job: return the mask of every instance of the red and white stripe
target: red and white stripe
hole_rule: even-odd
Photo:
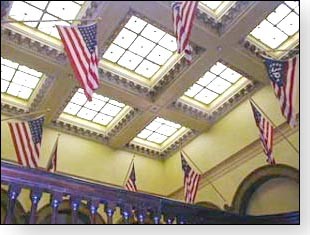
[[[188,203],[194,203],[197,191],[198,191],[198,186],[200,178],[200,174],[196,173],[192,168],[189,173],[188,177],[184,177],[185,193],[185,202]]]
[[[127,181],[126,185],[125,186],[126,189],[130,191],[136,192],[137,190],[135,183],[129,178]]]
[[[268,158],[268,162],[271,164],[275,164],[275,160],[272,153],[273,143],[273,137],[274,129],[270,122],[265,118],[263,116],[260,121],[259,126],[261,143],[263,147],[264,151]]]
[[[17,156],[18,162],[19,164],[33,168],[34,168],[38,167],[40,150],[40,143],[36,144],[33,142],[31,133],[29,125],[25,122],[21,122],[19,123],[8,123],[9,127],[12,137]]]
[[[299,61],[298,57],[294,57],[294,58],[288,60],[286,66],[287,64],[287,68],[285,68],[286,72],[286,81],[282,87],[280,87],[275,83],[271,82],[274,89],[275,93],[278,98],[280,102],[281,111],[283,115],[287,120],[290,126],[293,127],[296,125],[296,112],[295,108],[296,104],[296,100],[298,96],[299,77],[298,72],[298,67]]]
[[[58,143],[59,137],[58,137],[53,148],[51,155],[49,159],[48,165],[47,166],[47,170],[51,172],[56,172],[57,160],[58,147]]]
[[[192,61],[191,60],[192,49],[190,45],[189,44],[189,40],[193,24],[193,21],[195,17],[195,13],[198,5],[198,1],[181,1],[173,3],[172,7],[173,15],[173,20],[174,30],[176,37],[178,52],[179,53],[183,53],[181,52],[185,51],[185,57],[188,62]]]
[[[88,49],[79,30],[78,30],[77,26],[57,26],[58,30],[63,42],[65,50],[67,54],[71,64],[76,77],[81,85],[88,100],[91,101],[93,92],[95,90],[99,87],[98,62],[99,62],[98,58],[98,54],[97,47],[95,52],[91,54]]]

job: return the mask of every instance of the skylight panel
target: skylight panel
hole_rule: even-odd
[[[214,11],[225,1],[200,1],[201,3],[209,8]]]
[[[4,93],[27,100],[31,95],[33,91],[37,86],[43,74],[42,73],[19,64],[6,59],[1,58],[1,83],[4,86],[1,88],[1,92]]]
[[[57,25],[62,25],[67,26],[71,23],[65,20],[70,20],[75,19],[84,1],[21,1],[14,1],[12,8],[10,12],[10,17],[16,20],[32,20],[36,21],[43,20],[57,20],[50,22],[25,22],[24,24],[37,29],[42,32],[60,39],[56,26]],[[58,21],[62,19],[64,21]]]
[[[169,121],[166,120],[162,118],[157,117],[136,136],[141,139],[142,139],[159,144],[161,144],[170,137],[178,131],[182,126],[179,124]]]
[[[132,16],[105,52],[102,58],[128,69],[146,78],[150,78],[170,59],[177,49],[176,41],[174,37],[158,28],[135,16]]]
[[[261,22],[250,34],[252,36],[270,48],[275,49],[282,45],[285,42],[292,36],[296,34],[299,30],[299,5],[297,1],[287,1],[280,5]]]
[[[209,104],[213,101],[220,95],[222,94],[242,77],[239,73],[229,68],[223,64],[218,62],[211,67],[209,71],[208,71],[195,83],[183,94],[188,97],[196,100],[201,102],[205,104]]]
[[[72,98],[65,108],[63,112],[70,115],[79,117],[80,118],[106,126],[125,108],[125,104],[119,102],[111,99],[107,97],[94,93],[93,98],[91,102],[87,100],[84,94],[82,89],[78,89],[78,90]]]

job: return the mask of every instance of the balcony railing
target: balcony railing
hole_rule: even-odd
[[[240,216],[229,212],[211,209],[195,205],[191,205],[165,198],[137,192],[130,192],[120,188],[107,186],[59,174],[50,173],[43,170],[27,168],[4,161],[1,161],[1,185],[9,185],[8,196],[7,211],[5,219],[6,224],[13,223],[14,209],[16,201],[21,189],[25,188],[31,190],[30,196],[31,204],[30,214],[27,223],[32,224],[36,224],[37,212],[37,206],[43,192],[51,194],[51,202],[50,204],[52,213],[50,223],[53,224],[57,223],[58,211],[59,206],[65,196],[70,196],[71,214],[71,224],[77,223],[78,217],[78,212],[81,201],[87,201],[87,205],[90,213],[90,222],[95,224],[95,218],[99,205],[103,203],[108,225],[113,223],[114,212],[118,206],[124,223],[130,223],[132,216],[136,216],[138,224],[144,224],[147,220],[154,224],[164,223],[169,224],[175,223],[180,224],[299,224],[299,212],[295,212],[283,214],[263,216]]]

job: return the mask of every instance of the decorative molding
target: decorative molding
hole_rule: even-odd
[[[212,168],[206,171],[202,176],[199,184],[198,189],[199,190],[213,182],[224,176],[242,165],[248,161],[254,158],[258,155],[263,152],[259,138],[258,138],[237,152],[233,154]],[[285,122],[276,128],[274,134],[274,146],[284,140],[283,135],[288,137],[299,131],[299,119],[298,121],[298,125],[293,129]],[[181,187],[167,196],[169,197],[176,198],[181,198],[183,195],[183,187]]]
[[[243,180],[239,185],[236,191],[232,202],[232,206],[230,208],[232,212],[242,215],[247,215],[247,210],[251,197],[260,186],[269,180],[276,178],[286,178],[294,180],[295,182],[299,184],[299,171],[293,167],[283,164],[278,164],[274,166],[267,165],[260,167],[253,171],[247,176]]]
[[[141,154],[147,157],[154,157],[154,158],[162,160],[168,158],[174,152],[180,149],[182,147],[180,146],[185,146],[188,142],[199,135],[199,132],[195,130],[190,130],[175,140],[173,143],[163,150],[155,150],[142,145],[132,143],[128,143],[125,145],[125,149],[137,153]]]
[[[86,10],[84,14],[81,18],[82,20],[87,19],[92,19],[94,15],[96,15],[97,12],[96,12],[99,7],[101,4],[105,4],[105,2],[101,1],[91,1],[91,3]],[[81,24],[82,25],[88,24],[90,22],[84,21],[82,21]]]
[[[12,115],[16,115],[23,114],[29,112],[28,108],[26,107],[19,107],[12,104],[1,102],[1,114],[12,116]]]
[[[178,100],[172,103],[168,108],[172,109],[185,113],[185,114],[190,116],[201,120],[205,120],[211,123],[215,123],[217,121],[226,114],[243,101],[251,94],[261,88],[261,84],[257,82],[252,82],[247,85],[234,94],[219,106],[218,107],[217,109],[208,111],[197,107],[191,106],[191,105],[180,100]]]
[[[236,1],[236,3],[221,17],[219,21],[220,22],[219,33],[220,35],[227,31],[228,28],[233,24],[236,19],[240,17],[240,15],[244,12],[247,7],[256,3],[255,1]]]
[[[241,45],[251,54],[262,60],[265,58],[262,56],[270,57],[270,55],[264,50],[254,43],[250,41],[245,38],[246,39],[242,39],[239,43]],[[298,54],[299,54],[299,47],[300,49],[299,43],[296,47],[292,48],[293,50],[281,56],[282,61],[283,60],[288,59]],[[298,51],[296,50],[294,49],[298,49]]]
[[[50,46],[25,36],[20,33],[4,27],[1,27],[1,41],[5,41],[9,44],[13,44],[18,47],[28,51],[30,50],[33,53],[45,58],[46,60],[51,61],[60,65],[65,65],[67,62],[67,57],[63,51],[60,51]]]
[[[44,99],[48,93],[51,89],[54,82],[56,78],[56,76],[47,76],[47,77],[43,82],[33,100],[30,105],[29,111],[31,111],[31,112],[36,110],[44,100]]]

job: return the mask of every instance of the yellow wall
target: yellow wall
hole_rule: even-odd
[[[223,118],[209,130],[195,139],[184,148],[189,157],[197,164],[203,173],[258,139],[258,132],[249,103],[245,101]],[[117,185],[121,186],[122,184],[133,154],[122,150],[115,150],[102,144],[68,134],[62,133],[59,143],[58,171]],[[168,195],[183,186],[183,173],[181,167],[180,155],[178,151],[164,162],[137,155],[135,159],[135,164],[137,183],[138,188],[143,191],[163,195]],[[266,164],[266,158],[262,152],[260,154],[212,182],[224,196],[230,205],[236,189],[245,177],[257,168]],[[285,121],[280,112],[279,105],[269,85],[255,94],[253,98],[264,110],[277,126]],[[283,163],[298,168],[299,164],[298,156],[286,142],[283,141],[274,146],[274,155],[278,163]],[[12,146],[11,138],[6,123],[1,123],[1,158],[16,161],[15,152]],[[42,148],[41,167],[45,166],[57,135],[56,130],[44,128]],[[208,184],[198,192],[196,201],[210,201],[223,209],[224,202]],[[298,132],[288,137],[298,149]],[[183,194],[175,199],[183,200]]]
[[[250,200],[248,206],[247,210],[247,214],[255,215],[270,214],[282,213],[295,211],[299,211],[299,200],[295,200],[299,197],[299,185],[295,181],[285,178],[275,178],[268,181],[262,185],[255,191]]]

